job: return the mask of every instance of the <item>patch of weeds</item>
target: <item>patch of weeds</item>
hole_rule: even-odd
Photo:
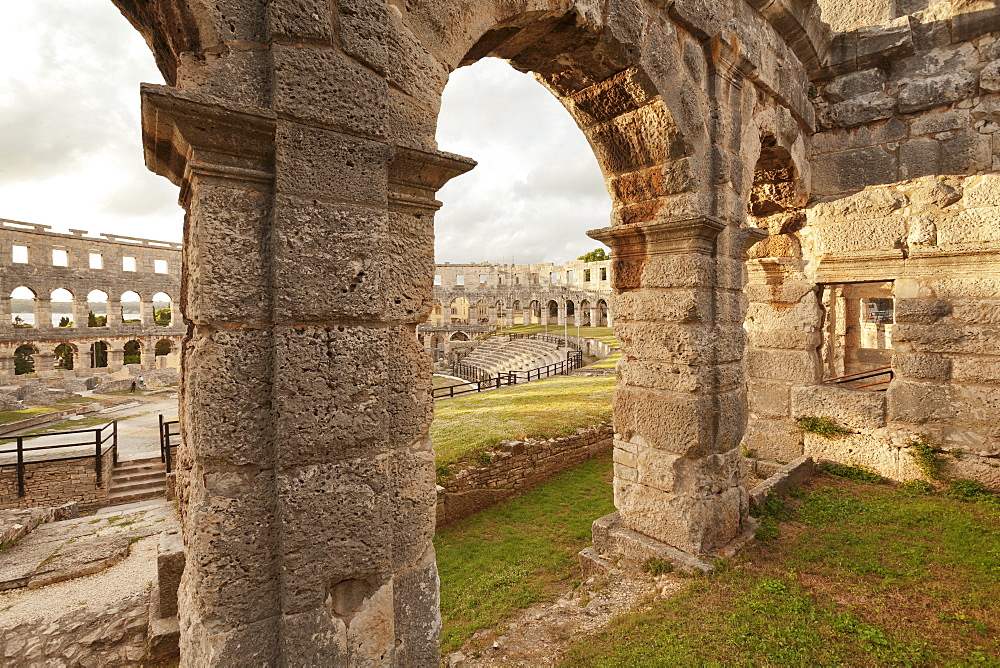
[[[858,465],[851,465],[832,462],[823,462],[817,467],[817,471],[857,482],[879,484],[888,483],[887,479],[869,468]]]
[[[649,557],[643,564],[643,571],[649,574],[656,576],[665,574],[673,571],[673,564],[669,559],[656,557]]]
[[[99,523],[104,518],[97,518],[90,520],[89,523],[92,524]]]
[[[130,540],[130,545],[133,545],[143,539],[140,537],[131,537]]]
[[[477,456],[476,461],[477,466],[482,468],[486,468],[492,465],[492,457],[491,453],[487,452],[482,452]]]
[[[943,462],[940,455],[946,452],[937,444],[926,435],[922,435],[916,439],[909,442],[905,446],[909,451],[912,458],[925,477],[931,480],[940,481],[943,477]]]
[[[128,521],[123,521],[118,524],[117,526],[122,527],[126,527],[131,525],[135,523],[135,520],[126,520]]]
[[[436,481],[438,485],[443,485],[449,481],[453,477],[454,473],[448,464],[441,463],[436,465]]]
[[[810,85],[807,90],[807,96],[810,101],[816,98],[818,94],[818,91],[815,85]]]
[[[758,520],[758,526],[754,537],[761,541],[772,541],[779,537],[779,522],[787,517],[787,511],[785,501],[776,495],[768,494],[763,504],[750,510],[750,515]]]
[[[992,492],[980,482],[968,479],[960,478],[952,481],[945,493],[949,497],[968,502],[1000,507],[1000,498]]]
[[[914,479],[904,482],[901,486],[902,489],[907,492],[914,495],[927,495],[936,493],[936,488],[928,481],[921,479]]]
[[[571,436],[576,435],[577,431],[575,427],[569,426],[564,426],[559,430],[561,435]]]
[[[837,424],[834,420],[828,417],[804,416],[800,416],[795,419],[796,424],[804,431],[822,436],[831,439],[836,437],[856,433],[847,428]]]
[[[755,450],[747,447],[743,447],[741,451],[743,457],[750,459],[756,457]]]
[[[122,516],[118,515],[120,516],[114,516],[106,518],[107,522],[110,524],[114,524],[121,520]]]
[[[14,545],[15,541],[2,541],[4,542],[0,542],[0,551],[7,549]]]

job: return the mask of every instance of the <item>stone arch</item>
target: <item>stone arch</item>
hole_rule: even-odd
[[[460,296],[453,299],[450,303],[449,307],[451,312],[449,324],[461,324],[468,325],[470,322],[470,301],[463,296]]]
[[[173,342],[169,339],[161,339],[155,343],[154,350],[154,355],[157,357],[170,355],[173,351]]]
[[[96,341],[90,345],[89,349],[90,359],[90,368],[105,368],[109,366],[109,354],[110,348],[106,341]]]
[[[559,315],[559,304],[556,300],[552,299],[547,302],[546,307],[546,312],[547,316],[550,321],[554,318],[558,319]]]
[[[162,292],[155,292],[152,298],[153,315],[154,325],[161,326],[173,326],[175,318],[173,306],[173,302],[169,294]]]
[[[529,317],[528,315],[529,322],[525,324],[535,325],[541,323],[542,313],[541,302],[536,299],[530,302],[529,307]]]
[[[50,292],[50,300],[53,325],[59,327],[69,327],[78,326],[78,323],[74,322],[74,311],[73,307],[75,300],[75,296],[70,290],[63,288],[56,288]],[[57,307],[56,304],[62,305],[69,304],[69,307],[61,306]]]
[[[87,296],[88,322],[88,327],[106,327],[109,323],[111,310],[109,300],[109,294],[102,290],[96,289],[90,291]]]
[[[460,331],[456,331],[449,336],[449,341],[469,341],[470,339],[469,335],[464,332]]]
[[[39,326],[38,319],[38,309],[37,292],[26,286],[21,285],[11,290],[10,297],[12,301],[11,316],[11,323],[16,328],[30,328]],[[23,303],[31,299],[30,312],[27,306]]]
[[[128,290],[121,294],[119,299],[120,307],[119,315],[122,323],[131,324],[141,324],[142,320],[142,298],[139,293],[133,290]]]
[[[592,306],[590,300],[586,299],[581,300],[579,307],[580,309],[580,325],[586,327],[591,326],[593,321]]]
[[[123,349],[123,363],[127,365],[130,364],[142,364],[142,346],[139,340],[132,339],[125,343]]]
[[[54,350],[55,362],[55,368],[61,370],[73,370],[75,366],[75,359],[77,352],[77,347],[73,344],[69,342],[63,342],[56,346]]]
[[[474,318],[476,324],[484,324],[490,320],[490,310],[489,303],[484,299],[478,299],[475,305],[475,313]]]
[[[38,354],[38,350],[33,344],[22,344],[14,350],[14,371],[15,375],[21,375],[32,374],[36,372],[36,365],[35,358]]]
[[[524,311],[522,309],[522,302],[519,300],[514,300],[511,305],[511,313],[510,324],[513,326],[518,326],[526,324]]]
[[[565,306],[566,314],[567,318],[576,316],[576,306],[573,300],[565,300]]]
[[[596,321],[594,326],[601,327],[605,327],[609,326],[609,311],[607,301],[603,299],[599,299],[596,303]]]

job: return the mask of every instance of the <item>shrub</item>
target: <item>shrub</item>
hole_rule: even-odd
[[[673,572],[673,567],[672,562],[668,559],[655,557],[651,557],[646,559],[643,565],[643,569],[645,572],[655,576]]]
[[[907,443],[906,446],[918,467],[929,480],[941,480],[943,476],[943,463],[939,455],[945,452],[940,445],[931,440],[927,435],[921,435],[920,437]]]
[[[846,435],[856,433],[851,430],[838,424],[832,419],[827,417],[801,416],[795,418],[796,424],[804,431],[817,434],[826,438],[834,438],[838,436]]]
[[[948,496],[962,501],[985,504],[989,505],[1000,506],[1000,497],[998,497],[980,482],[968,479],[960,478],[952,481],[945,493]]]

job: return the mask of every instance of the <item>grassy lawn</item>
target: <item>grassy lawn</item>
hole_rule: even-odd
[[[68,409],[93,403],[93,400],[85,401],[70,400],[60,402],[47,406],[34,407],[15,411],[0,411],[0,424],[4,424],[15,421],[47,413],[57,412]]]
[[[503,439],[518,439],[530,436],[546,438],[574,433],[577,428],[588,427],[611,419],[611,404],[615,377],[589,377],[559,376],[524,384],[460,397],[437,403],[431,431],[438,466],[469,459],[496,445]]]
[[[432,376],[434,388],[445,387],[462,384],[465,382],[460,379],[455,379],[436,374]]]
[[[435,541],[441,584],[441,609],[444,623],[441,642],[443,654],[454,651],[477,630],[497,626],[517,610],[554,597],[581,575],[575,554],[590,543],[592,521],[613,511],[610,453],[574,467],[520,496],[438,531]]]
[[[1000,505],[995,496],[978,503],[908,491],[906,487],[854,482],[825,475],[814,478],[797,499],[776,513],[781,519],[775,539],[754,544],[734,562],[713,576],[694,578],[680,595],[647,611],[620,617],[601,634],[576,643],[566,664],[576,666],[740,665],[897,665],[1000,666]]]
[[[590,365],[590,368],[601,369],[611,369],[616,368],[621,356],[621,350],[613,353],[609,356]]]

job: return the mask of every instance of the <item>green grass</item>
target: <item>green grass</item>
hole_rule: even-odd
[[[613,353],[608,357],[589,366],[589,368],[602,369],[615,369],[621,357],[621,350]]]
[[[764,665],[903,665],[998,666],[1000,657],[1000,507],[979,502],[980,490],[974,492],[977,502],[971,503],[943,496],[916,495],[901,486],[878,485],[820,475],[784,507],[774,539],[751,546],[733,565],[710,576],[696,578],[677,596],[646,611],[619,617],[599,635],[573,644],[566,664],[577,666]]]
[[[445,387],[462,384],[464,382],[459,379],[454,379],[435,374],[432,377],[434,388]]]
[[[558,376],[529,383],[455,398],[435,405],[436,414],[431,428],[436,460],[439,466],[475,458],[479,454],[497,445],[500,440],[533,437],[547,438],[575,433],[576,428],[591,426],[611,419],[611,402],[615,381],[613,377]]]
[[[94,401],[65,400],[52,405],[28,408],[15,411],[0,411],[0,424],[4,424],[18,420],[24,419],[47,413],[53,413],[75,407],[86,405]]]
[[[610,453],[576,466],[516,498],[477,514],[438,532],[435,542],[441,585],[441,608],[444,625],[441,639],[442,653],[454,651],[478,630],[497,626],[517,610],[554,597],[566,589],[569,582],[581,576],[575,554],[590,543],[592,521],[613,511]]]

